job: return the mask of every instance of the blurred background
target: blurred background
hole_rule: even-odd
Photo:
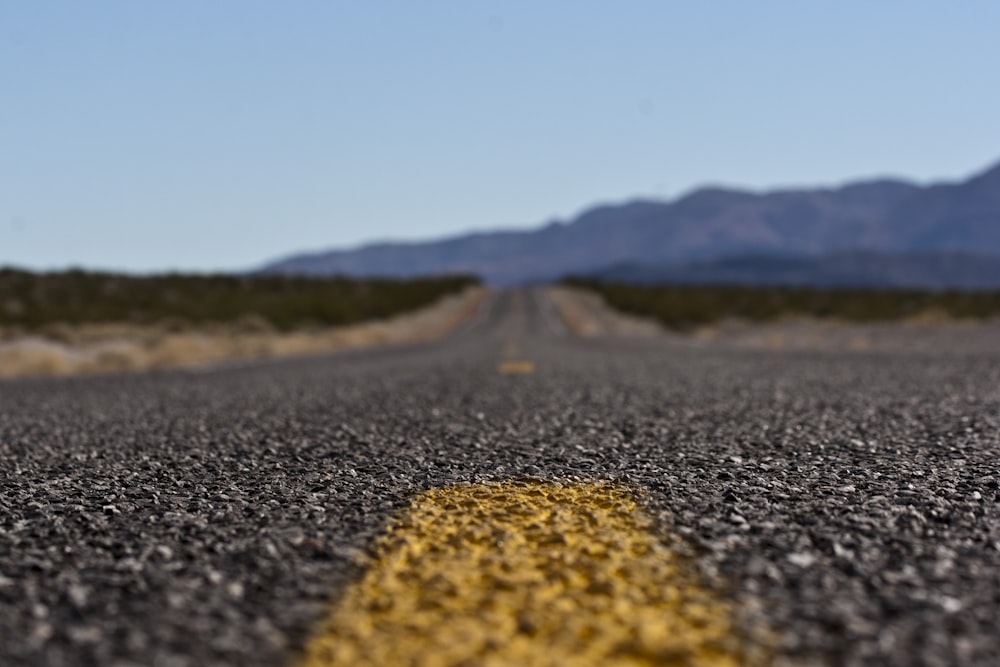
[[[993,317],[1000,282],[1000,86],[995,86],[1000,5],[917,2],[810,4],[795,2],[618,3],[458,2],[220,2],[5,3],[0,9],[0,267],[0,325],[7,340],[57,325],[169,323],[171,328],[250,320],[283,331],[384,318],[422,306],[477,282],[499,288],[570,280],[619,306],[681,328],[726,317],[772,318],[788,314],[843,318]]]
[[[180,2],[144,4],[112,2],[5,3],[0,9],[0,144],[0,263],[34,269],[82,267],[131,271],[255,269],[284,254],[348,247],[379,239],[426,240],[473,230],[533,228],[554,220],[568,221],[593,206],[639,199],[669,202],[707,184],[751,190],[827,187],[889,175],[918,184],[963,180],[999,161],[1000,86],[995,86],[1000,8],[991,3],[952,4],[939,2],[743,3],[581,2],[572,4],[527,2]]]

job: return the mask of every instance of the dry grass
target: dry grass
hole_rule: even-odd
[[[473,286],[456,295],[449,296],[426,308],[384,320],[341,327],[329,327],[289,332],[277,332],[263,319],[249,317],[230,324],[205,326],[191,329],[169,322],[147,326],[131,324],[51,325],[38,334],[28,335],[16,330],[0,331],[0,377],[148,370],[201,365],[237,360],[300,355],[375,345],[426,341],[442,336],[472,315],[485,299],[486,289]]]

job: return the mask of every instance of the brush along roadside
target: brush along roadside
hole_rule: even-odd
[[[939,309],[928,308],[909,316],[881,321],[858,322],[836,317],[820,317],[789,314],[766,321],[754,321],[746,318],[726,317],[685,330],[671,329],[651,318],[622,312],[609,305],[602,295],[584,288],[563,285],[548,288],[548,294],[568,330],[574,335],[589,337],[607,336],[632,338],[657,337],[674,343],[701,347],[706,346],[761,350],[924,353],[931,354],[983,354],[1000,353],[1000,317],[960,318]]]
[[[474,315],[489,294],[485,288],[475,286],[445,297],[428,307],[386,319],[344,326],[310,328],[287,332],[278,331],[262,318],[250,315],[232,323],[190,326],[171,321],[153,325],[113,324],[53,325],[32,334],[0,330],[0,377],[132,371],[194,366],[238,360],[286,357],[377,345],[422,342],[443,336]]]

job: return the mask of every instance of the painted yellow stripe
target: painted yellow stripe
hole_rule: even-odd
[[[308,648],[301,667],[342,666],[498,666],[699,665],[727,666],[748,664],[747,656],[734,634],[730,607],[694,582],[686,566],[655,537],[652,523],[629,490],[605,483],[579,484],[512,482],[443,487],[421,494],[378,545],[376,560],[361,581],[351,587]]]
[[[535,366],[533,362],[520,360],[502,361],[498,366],[498,371],[502,374],[530,374],[534,372]]]

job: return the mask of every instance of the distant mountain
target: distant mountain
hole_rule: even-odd
[[[826,287],[860,287],[953,289],[983,289],[1000,287],[1000,258],[963,252],[950,252],[899,254],[863,251],[846,251],[818,257],[754,256],[733,257],[707,261],[654,266],[630,263],[588,273],[587,276],[609,281],[642,284],[670,283],[679,284],[780,285],[802,285]]]
[[[987,171],[961,183],[921,186],[897,180],[873,180],[831,189],[786,190],[760,193],[721,188],[703,188],[672,202],[638,201],[592,208],[569,222],[558,222],[527,231],[500,231],[459,235],[441,240],[413,243],[379,243],[355,249],[296,255],[266,265],[261,271],[272,273],[408,276],[449,273],[474,273],[491,283],[502,285],[549,280],[572,274],[587,274],[605,267],[629,263],[654,266],[710,261],[734,257],[817,256],[856,251],[900,255],[909,253],[966,252],[1000,257],[1000,164]]]

